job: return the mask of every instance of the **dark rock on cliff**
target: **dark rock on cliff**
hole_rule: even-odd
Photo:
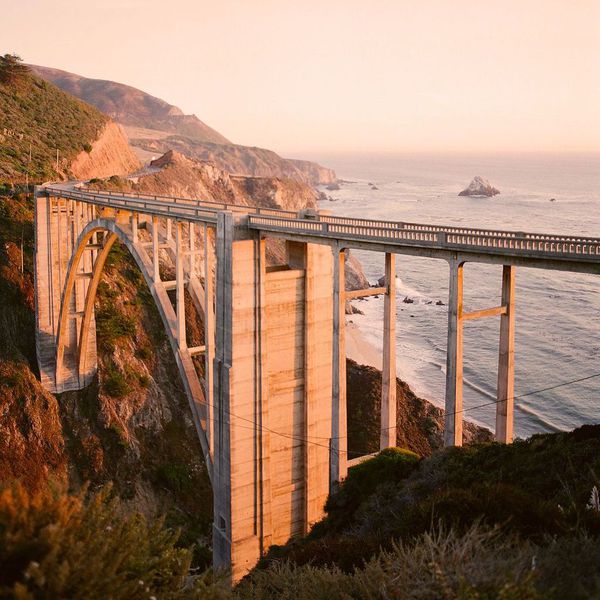
[[[360,365],[349,359],[347,363],[348,450],[361,455],[379,451],[380,414],[381,408],[381,371],[373,367]],[[404,381],[397,379],[397,446],[412,450],[421,456],[427,456],[443,446],[443,438],[444,414],[442,409],[437,407],[430,402],[417,396]],[[463,424],[464,430],[463,439],[465,444],[492,440],[491,431],[465,420]]]
[[[354,290],[365,289],[369,287],[369,283],[363,271],[360,261],[352,254],[350,250],[346,250],[345,265],[346,290]]]

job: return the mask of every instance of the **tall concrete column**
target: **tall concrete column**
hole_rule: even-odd
[[[332,305],[331,282],[333,271],[333,262],[330,247],[313,244],[304,244],[304,251],[304,338],[304,431],[301,436],[307,440],[304,445],[304,533],[308,533],[310,529],[323,515],[323,511],[330,487],[328,468],[330,460],[330,454],[324,442],[331,433],[332,375],[331,361],[332,351]]]
[[[186,335],[185,312],[185,290],[184,267],[183,269],[184,260],[182,232],[183,224],[177,220],[176,227],[176,293],[177,334],[178,343],[180,350],[187,347]]]
[[[382,376],[381,419],[380,448],[395,447],[397,443],[396,416],[397,409],[396,400],[396,293],[395,280],[396,276],[395,261],[395,255],[391,253],[385,253],[385,274],[387,290],[384,299],[383,363]]]
[[[330,472],[330,484],[332,488],[347,475],[347,421],[346,398],[346,360],[345,337],[345,251],[336,245],[333,249],[333,342],[332,383],[332,414]]]
[[[204,334],[206,350],[205,355],[205,392],[208,414],[207,428],[211,455],[214,454],[214,397],[213,374],[213,365],[215,354],[215,339],[214,288],[213,272],[214,270],[214,254],[211,231],[205,224],[203,230],[204,260]]]
[[[132,233],[132,240],[135,245],[138,241],[138,221],[139,217],[138,213],[133,212],[135,213],[131,213],[130,220],[131,227]]]
[[[259,513],[259,520],[258,524],[260,543],[260,554],[264,555],[273,542],[273,499],[271,474],[272,470],[272,455],[270,419],[269,366],[269,359],[268,334],[263,335],[263,331],[267,326],[268,321],[267,308],[267,273],[266,240],[257,235],[255,242],[255,276],[256,286],[255,293],[256,327],[255,336],[256,358],[257,388],[257,441],[258,459],[257,470]]]
[[[152,218],[152,251],[153,273],[153,278],[154,282],[160,281],[160,272],[159,249],[159,238],[158,236],[159,232],[158,217],[154,216]]]
[[[192,221],[191,223],[190,221],[188,230],[189,234],[189,275],[190,279],[194,274],[195,268],[195,254],[196,250],[195,248],[196,244],[195,225]]]
[[[501,305],[506,307],[506,312],[501,315],[500,326],[499,356],[496,413],[496,440],[505,443],[512,443],[513,435],[514,411],[514,347],[515,325],[515,275],[516,267],[506,264],[503,268],[502,281],[502,294]]]
[[[445,420],[444,442],[445,446],[462,446],[463,394],[463,263],[453,258],[450,263],[447,356],[446,367]]]
[[[214,391],[215,413],[213,480],[213,566],[217,569],[221,568],[226,569],[231,567],[232,556],[231,503],[231,476],[230,401],[230,375],[232,360],[232,271],[233,215],[227,211],[217,215],[216,254],[216,314],[214,374]]]

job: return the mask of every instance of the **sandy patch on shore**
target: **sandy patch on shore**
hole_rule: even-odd
[[[359,328],[355,323],[347,322],[345,331],[346,335],[346,357],[355,361],[360,365],[365,365],[372,366],[380,370],[382,369],[382,357],[380,352],[371,344],[365,339]]]

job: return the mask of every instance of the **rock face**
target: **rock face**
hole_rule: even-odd
[[[204,162],[191,159],[178,152],[170,151],[158,159],[152,162],[151,166],[161,168],[159,172],[140,177],[137,183],[132,185],[135,191],[178,196],[200,198],[212,201],[244,205],[251,205],[290,210],[298,210],[302,208],[316,208],[318,194],[314,189],[307,185],[297,181],[275,177],[253,177],[234,175],[209,162]]]
[[[373,367],[361,365],[349,359],[347,365],[348,451],[360,453],[369,453],[378,451],[380,426],[379,418],[381,403],[381,371]],[[433,451],[443,447],[444,411],[428,401],[417,396],[404,381],[396,378],[397,416],[397,446],[412,450],[422,456],[429,456]],[[490,431],[467,421],[463,421],[463,442],[467,444],[491,441],[493,437]]]
[[[113,122],[108,122],[97,140],[93,142],[91,152],[82,151],[75,159],[71,165],[71,171],[77,179],[85,179],[93,177],[107,177],[113,175],[124,175],[139,169],[141,165],[128,143],[120,126]]]
[[[129,127],[124,127],[130,142],[141,155],[148,156],[174,150],[190,158],[200,161],[210,162],[222,169],[236,175],[262,177],[277,177],[290,179],[311,185],[326,184],[336,180],[335,171],[308,161],[283,158],[269,149],[231,144],[219,144],[196,140],[186,136],[166,134],[155,131]]]
[[[477,175],[471,182],[468,187],[459,193],[458,196],[483,197],[491,197],[500,193],[500,191],[491,185],[489,181]]]

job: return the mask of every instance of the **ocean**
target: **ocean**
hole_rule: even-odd
[[[600,238],[600,154],[509,154],[487,155],[395,154],[329,154],[309,157],[335,170],[343,182],[339,191],[322,190],[335,201],[323,201],[320,207],[341,215],[414,222],[592,236]],[[518,267],[516,276],[515,403],[515,434],[523,438],[535,433],[571,429],[585,423],[600,422],[600,375],[600,344],[600,276]],[[398,376],[408,382],[416,393],[441,406],[444,398],[448,287],[448,269],[446,261],[398,255],[397,260],[397,324]],[[499,322],[498,317],[466,322],[464,329],[464,417],[493,428],[496,408],[488,404],[495,399]],[[499,305],[502,267],[466,263],[464,298],[466,311]],[[354,302],[364,314],[350,316],[367,341],[380,350],[382,343],[383,298],[371,298]],[[492,198],[471,198],[458,196],[476,174],[488,179],[502,193]],[[384,272],[383,254],[355,251],[372,285]]]

